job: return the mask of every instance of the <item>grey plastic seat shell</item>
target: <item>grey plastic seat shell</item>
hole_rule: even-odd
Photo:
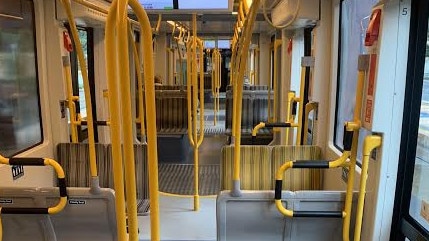
[[[52,241],[57,241],[49,215],[14,215],[2,214],[3,236],[3,241],[12,241],[21,240],[25,241],[29,240]],[[39,188],[20,188],[0,188],[0,207],[46,207],[46,200]]]
[[[322,241],[342,241],[342,219],[326,218],[292,218],[284,217],[277,209],[274,202],[274,191],[243,191],[242,197],[231,197],[229,191],[222,191],[217,198],[217,241],[253,241],[268,240],[301,241],[315,240]],[[282,199],[287,208],[297,211],[343,211],[345,192],[325,191],[298,191],[296,192],[282,191]],[[352,213],[352,221],[354,217]]]
[[[115,196],[113,190],[104,188],[97,194],[93,194],[88,188],[67,188],[69,199],[67,205],[63,211],[55,215],[2,215],[4,234],[3,241],[29,240],[64,241],[73,241],[77,240],[86,241],[117,241],[115,204]],[[51,206],[58,201],[58,188],[14,188],[0,189],[0,206],[19,207],[42,207]],[[36,223],[40,225],[33,225]]]

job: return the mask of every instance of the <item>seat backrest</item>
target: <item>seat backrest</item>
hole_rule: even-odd
[[[321,160],[321,149],[317,146],[259,146],[253,145],[251,146],[241,146],[241,164],[240,173],[242,190],[274,190],[274,181],[277,170],[287,161],[300,160]],[[285,172],[283,182],[283,190],[297,191],[298,190],[321,190],[323,186],[323,174],[322,170],[316,169],[290,169]],[[225,146],[222,150],[221,173],[221,190],[230,190],[232,187],[232,179],[234,164],[234,146]]]
[[[244,190],[268,190],[272,189],[274,180],[271,171],[271,147],[267,146],[241,146],[241,166],[240,170],[241,180],[241,188]],[[234,146],[225,146],[222,150],[221,175],[221,190],[230,190],[232,187],[232,179],[234,164]]]
[[[263,86],[248,86],[243,89],[242,108],[242,117],[241,128],[243,134],[250,135],[252,130],[255,126],[261,122],[267,122],[268,118],[268,92],[265,90],[260,90],[266,88]],[[225,127],[228,133],[230,132],[232,127],[233,105],[233,97],[232,90],[228,90],[226,94],[226,116]],[[272,95],[271,100],[272,104],[273,97]]]
[[[99,193],[92,193],[89,188],[68,188],[68,203],[64,210],[57,214],[50,216],[57,239],[63,241],[74,241],[78,240],[85,241],[96,240],[117,241],[117,235],[115,201],[115,194],[112,189],[102,188]],[[57,188],[42,188],[41,191],[46,198],[47,204],[51,206],[58,202],[59,193]]]
[[[171,134],[182,134],[186,133],[187,128],[188,124],[187,115],[187,92],[183,90],[164,90],[160,91],[156,91],[156,103],[157,131],[162,134],[166,133]]]
[[[305,241],[313,240],[322,241],[342,241],[342,218],[287,218],[280,214],[274,203],[274,191],[243,191],[241,197],[232,197],[228,191],[222,191],[217,198],[217,241],[249,241],[272,240],[282,240]],[[287,208],[296,211],[343,211],[344,205],[345,193],[336,191],[306,191],[298,192],[282,191],[282,201]],[[354,215],[352,212],[352,220],[351,227],[354,227]],[[356,196],[354,197],[354,206],[356,203]]]
[[[67,188],[68,198],[67,204],[63,210],[59,213],[54,215],[38,214],[24,215],[12,215],[6,214],[2,215],[3,227],[3,241],[14,241],[18,240],[73,241],[78,240],[85,241],[98,240],[117,241],[115,199],[114,190],[103,188],[96,193],[92,193],[89,188]],[[59,195],[59,191],[57,187],[45,188],[29,188],[16,187],[12,188],[4,188],[0,189],[0,206],[5,207],[51,207],[58,203]]]
[[[89,143],[61,143],[57,145],[57,159],[60,164],[63,168],[66,174],[66,181],[68,186],[73,187],[89,187],[90,183],[90,174],[89,151]],[[95,144],[95,148],[98,168],[99,169],[100,185],[102,187],[111,187],[105,180],[104,173],[105,175],[106,147],[104,144]]]
[[[322,189],[323,185],[322,178],[322,170],[318,169],[291,169],[286,171],[284,175],[283,182],[283,190],[289,190],[293,191],[302,190],[318,190]],[[287,161],[302,160],[321,160],[321,151],[320,147],[316,146],[274,146],[272,152],[272,173],[275,174],[280,167]]]
[[[30,240],[53,241],[57,241],[51,220],[49,215],[44,214],[18,215],[2,214],[3,237],[3,241]],[[2,187],[0,190],[0,207],[44,208],[47,207],[46,201],[42,194],[38,188],[30,188],[10,187],[6,188]]]

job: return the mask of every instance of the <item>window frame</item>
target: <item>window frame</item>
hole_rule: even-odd
[[[336,149],[335,151],[343,152],[345,150],[337,144],[338,131],[337,126],[339,122],[340,102],[341,80],[342,59],[342,46],[343,42],[342,35],[343,31],[342,30],[342,20],[344,12],[343,3],[348,0],[339,0],[339,7],[338,30],[338,44],[337,61],[335,90],[335,110],[333,127],[333,133],[331,141],[332,141],[332,146]],[[361,127],[359,133],[359,143],[357,161],[356,165],[360,168],[362,167],[361,160],[361,156],[359,156],[361,144],[363,143],[363,140],[361,134],[365,132],[365,128]],[[350,0],[348,1],[354,1]],[[356,69],[357,72],[357,66]]]
[[[40,74],[39,67],[39,52],[37,39],[38,37],[37,31],[36,10],[36,6],[34,0],[20,0],[29,2],[32,10],[31,14],[33,26],[33,39],[34,53],[35,75],[37,95],[38,103],[37,102],[38,110],[39,123],[40,133],[40,141],[34,144],[19,150],[9,155],[5,155],[5,157],[12,157],[18,155],[34,148],[43,144],[45,140],[45,135],[43,125],[42,109],[41,98],[40,91],[41,93],[40,87],[41,89],[39,74]],[[22,11],[22,1],[21,3],[21,13]]]
[[[426,1],[421,1],[413,0],[411,10],[410,34],[409,39],[408,54],[407,73],[405,93],[404,108],[403,116],[401,142],[396,187],[396,191],[390,236],[390,241],[398,241],[403,240],[407,237],[410,241],[421,240],[429,240],[429,232],[422,227],[409,213],[411,199],[418,138],[417,139],[420,119],[420,110],[422,98],[424,72],[426,51],[421,51],[420,48],[424,46],[427,50],[428,29],[429,3]]]

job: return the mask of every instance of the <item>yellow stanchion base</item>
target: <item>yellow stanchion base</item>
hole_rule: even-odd
[[[199,203],[200,199],[199,201],[199,197],[200,196],[196,195],[194,197],[194,211],[199,211],[200,201]]]

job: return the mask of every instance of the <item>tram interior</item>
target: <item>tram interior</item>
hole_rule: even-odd
[[[413,45],[421,47],[428,38],[426,22],[424,36],[412,29],[419,18],[418,1],[404,0],[379,1],[375,0],[197,0],[4,0],[0,7],[0,241],[31,240],[164,240],[213,241],[288,240],[292,241],[425,240],[429,224],[429,204],[427,183],[427,93],[426,74],[417,94],[411,94],[413,57],[427,60],[428,56],[412,55]],[[404,151],[406,146],[413,146],[416,161],[405,168]],[[420,236],[407,235],[406,225],[411,216]],[[403,220],[402,193],[408,191],[408,212]],[[416,117],[420,127],[406,127],[408,117],[410,124]],[[403,187],[404,180],[411,180],[412,188]],[[408,128],[416,134],[405,140]],[[413,169],[406,177],[401,176],[401,171]],[[415,64],[427,74],[426,65]],[[420,111],[420,117],[410,109]]]

